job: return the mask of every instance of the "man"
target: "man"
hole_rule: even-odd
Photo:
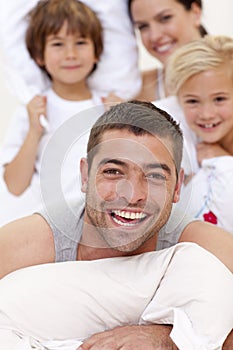
[[[35,214],[7,225],[0,230],[0,269],[1,277],[14,270],[27,266],[65,260],[89,260],[134,255],[155,250],[157,245],[161,247],[164,240],[170,240],[170,245],[180,242],[196,242],[216,256],[233,272],[233,236],[216,227],[202,222],[192,222],[190,218],[179,219],[177,224],[177,217],[170,216],[172,204],[178,202],[183,173],[180,167],[182,155],[182,134],[178,125],[166,114],[149,103],[123,103],[111,108],[93,125],[88,144],[88,158],[81,161],[82,191],[87,194],[85,208],[81,207],[75,223],[70,223],[67,216],[59,210],[56,221],[51,217],[49,206],[46,213]],[[96,335],[84,342],[83,349],[103,349],[124,350],[134,348],[152,350],[158,349],[156,339],[160,339],[164,349],[175,348],[168,336],[171,330],[169,326],[126,326]]]

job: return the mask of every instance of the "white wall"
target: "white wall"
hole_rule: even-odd
[[[232,14],[233,14],[233,0],[221,0],[221,2],[218,0],[203,0],[204,7],[203,18],[203,22],[209,32],[213,34],[223,34],[233,36]],[[0,64],[0,99],[1,103],[0,136],[0,145],[2,141],[5,134],[6,129],[12,116],[18,102],[16,98],[10,94],[3,76],[2,69],[2,64]],[[154,65],[154,60],[153,62],[147,53],[143,50],[140,44],[140,66],[143,70],[145,67],[149,68]],[[1,48],[0,50],[0,63],[2,63]]]
[[[8,87],[7,87],[5,79],[3,75],[2,58],[1,49],[0,52],[0,99],[1,103],[0,126],[0,146],[2,142],[8,125],[11,118],[14,112],[18,102],[16,98],[10,94]]]

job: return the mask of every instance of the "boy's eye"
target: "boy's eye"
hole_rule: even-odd
[[[54,42],[52,42],[51,45],[54,46],[62,46],[62,42],[56,41]]]
[[[83,45],[87,43],[88,42],[84,39],[80,39],[76,41],[76,44],[79,45]]]

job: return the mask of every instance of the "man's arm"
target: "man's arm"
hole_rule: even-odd
[[[223,345],[223,350],[232,350],[233,348],[233,329],[228,336],[226,340]]]
[[[134,326],[118,327],[112,330],[96,334],[92,336],[87,340],[83,344],[78,350],[91,350],[95,345],[95,350],[102,350],[105,345],[108,350],[131,349],[146,350],[179,350],[173,342],[169,335],[171,331],[172,327],[167,325],[152,325],[150,326]],[[233,350],[233,330],[227,338],[223,345],[223,350]]]
[[[93,350],[91,349],[100,350],[106,349],[111,350],[129,350],[133,349],[142,350],[178,350],[178,349],[169,336],[171,331],[172,327],[167,325],[149,325],[145,326],[143,325],[141,326],[128,326],[118,327],[111,330],[95,334],[85,341],[82,346],[77,349],[80,350]]]
[[[187,225],[179,238],[179,242],[192,242],[196,243],[210,252],[226,265],[226,266],[233,274],[233,235],[229,233],[223,229],[219,227],[209,223],[200,221],[194,221]]]
[[[51,229],[47,222],[39,214],[35,214],[12,222],[0,228],[0,278],[11,272],[23,267],[45,263],[55,262],[55,253],[53,237]]]
[[[132,326],[118,327],[112,330],[95,334],[85,341],[82,346],[76,350],[93,350],[91,349],[100,350],[106,349],[111,350],[127,350],[131,349],[144,350],[178,350],[177,346],[173,342],[169,335],[171,331],[172,327],[167,325],[151,325],[147,326]],[[227,338],[223,345],[223,350],[233,350],[233,330]]]

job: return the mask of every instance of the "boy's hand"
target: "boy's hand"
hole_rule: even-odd
[[[40,122],[40,116],[42,115],[46,116],[46,96],[36,95],[35,97],[31,99],[27,106],[28,116],[29,114],[30,131],[31,131],[40,137],[41,137],[44,131],[44,129]]]

